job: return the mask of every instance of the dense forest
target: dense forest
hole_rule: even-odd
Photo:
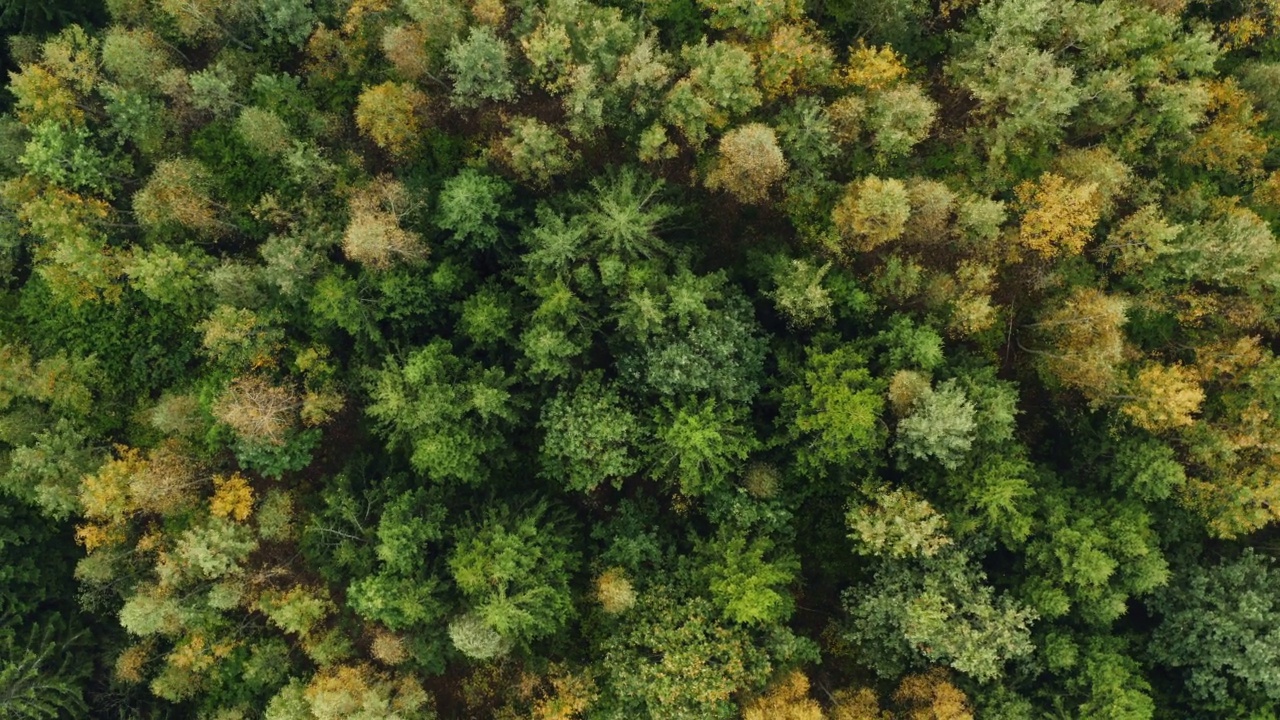
[[[7,81],[0,120],[0,717],[234,720],[877,720],[1214,718],[1272,720],[1280,716],[1280,0],[70,0],[0,0]]]

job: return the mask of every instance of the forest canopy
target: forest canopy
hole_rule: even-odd
[[[191,718],[198,720],[809,720],[1275,718],[1280,700],[1280,6],[1272,0],[241,0],[0,0],[8,70],[0,120],[0,715],[10,719]]]

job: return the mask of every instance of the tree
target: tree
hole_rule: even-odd
[[[718,625],[714,606],[702,597],[681,598],[669,588],[659,586],[642,593],[636,608],[626,616],[629,620],[619,631],[604,638],[602,644],[606,699],[601,703],[620,712],[683,720],[727,720],[736,716],[737,709],[731,698],[737,689],[762,687],[770,671],[767,657],[744,628]]]
[[[870,585],[848,589],[842,598],[850,617],[843,636],[882,677],[897,676],[909,667],[921,665],[923,660],[943,662],[981,682],[999,677],[1006,661],[1029,654],[1033,648],[1028,627],[1037,614],[1013,602],[1007,595],[999,596],[985,582],[985,576],[961,550],[942,553],[920,564],[892,562],[881,565]]]
[[[210,174],[198,161],[186,158],[177,158],[159,162],[144,187],[135,194],[133,202],[136,216],[145,227],[159,228],[168,225],[177,225],[205,234],[216,234],[224,228],[218,217],[218,208],[210,196]]]
[[[1040,3],[1022,3],[1006,8],[984,7],[959,39],[959,50],[947,65],[948,75],[979,102],[977,115],[988,125],[987,140],[992,158],[1002,164],[1011,153],[1039,150],[1059,138],[1069,115],[1084,99],[1084,91],[1075,85],[1075,72],[1059,64],[1053,53],[1033,46],[1026,35],[1036,30],[1054,16],[1048,6]],[[1019,27],[1023,18],[1033,18],[1026,29]]]
[[[787,22],[776,26],[765,41],[756,47],[760,86],[766,98],[773,99],[807,91],[812,92],[829,85],[833,79],[835,60],[831,49],[813,27],[803,23]]]
[[[1274,591],[1274,564],[1250,548],[1235,557],[1212,563],[1192,563],[1179,566],[1168,590],[1149,599],[1148,604],[1158,616],[1159,624],[1151,637],[1150,656],[1156,663],[1179,674],[1188,695],[1205,711],[1226,710],[1236,701],[1255,708],[1270,707],[1280,698],[1280,666],[1277,662],[1274,617],[1280,600]]]
[[[830,319],[832,315],[833,301],[830,291],[821,283],[831,267],[830,263],[818,266],[803,259],[794,259],[787,262],[780,262],[773,276],[775,288],[770,295],[779,311],[786,317],[789,324],[795,328],[807,328]]]
[[[822,720],[824,716],[820,705],[809,696],[809,681],[802,671],[793,670],[765,694],[757,698],[743,708],[743,720]]]
[[[228,2],[216,2],[212,0],[158,0],[158,7],[162,12],[169,16],[181,35],[193,42],[230,35],[239,23],[246,22],[252,15],[255,6],[245,0],[232,0]]]
[[[700,0],[700,4],[711,10],[710,25],[717,29],[729,29],[738,30],[749,36],[759,38],[766,34],[769,29],[781,21],[795,19],[800,15],[802,5],[794,0],[772,0],[766,3],[749,2],[745,0]]]
[[[342,248],[347,257],[376,269],[388,269],[397,261],[414,261],[423,259],[429,253],[419,234],[402,228],[402,220],[415,208],[408,192],[400,182],[382,176],[368,186],[354,192],[349,200],[350,219],[343,235]]]
[[[504,206],[510,199],[511,187],[500,178],[469,168],[446,181],[439,195],[436,222],[440,227],[453,233],[458,240],[473,243],[480,247],[488,247],[496,243],[502,235],[500,223],[506,214]]]
[[[595,597],[604,612],[613,615],[624,613],[634,607],[637,597],[632,583],[627,577],[623,568],[614,567],[606,570],[597,577],[595,583]]]
[[[856,551],[861,554],[900,559],[908,557],[932,557],[953,543],[947,532],[947,518],[935,510],[928,501],[909,490],[896,489],[877,489],[870,502],[853,506],[846,515],[846,522],[850,531],[849,538],[854,541]]]
[[[1261,120],[1255,115],[1250,95],[1241,89],[1232,77],[1224,81],[1211,83],[1209,87],[1210,103],[1208,109],[1212,118],[1185,153],[1186,160],[1211,170],[1249,177],[1259,175],[1262,170],[1259,159],[1266,154],[1268,148],[1266,140],[1254,131]]]
[[[1021,245],[1043,257],[1050,258],[1060,254],[1075,255],[1083,250],[1101,213],[1102,202],[1096,181],[1074,186],[1059,175],[1043,174],[1035,183],[1025,182],[1017,187],[1018,200],[1023,211],[1018,238]]]
[[[1172,244],[1172,253],[1169,259],[1174,269],[1185,278],[1202,280],[1224,287],[1251,290],[1274,278],[1278,249],[1274,236],[1267,223],[1251,210],[1238,206],[1233,198],[1212,204],[1209,218],[1188,225]]]
[[[921,460],[929,458],[936,460],[945,468],[953,470],[959,467],[972,445],[976,428],[975,407],[952,379],[916,399],[909,414],[898,423],[896,448],[901,456]]]
[[[752,123],[734,129],[724,135],[719,144],[719,151],[714,168],[707,174],[706,183],[709,188],[726,190],[743,203],[761,203],[767,199],[770,189],[784,178],[788,166],[772,129],[760,123]]]
[[[681,405],[667,404],[656,414],[652,445],[647,452],[655,476],[671,479],[683,495],[692,496],[709,494],[721,488],[731,473],[738,469],[759,443],[746,423],[745,413],[741,407],[708,401]]]
[[[799,568],[797,559],[785,550],[779,550],[768,536],[749,537],[743,532],[723,529],[714,537],[699,543],[698,552],[703,558],[703,565],[711,599],[721,610],[727,620],[742,624],[768,626],[785,622],[794,611],[794,602],[785,587],[794,581]]]
[[[71,647],[76,638],[58,639],[51,623],[42,627],[36,625],[30,626],[27,638],[21,639],[0,633],[0,706],[5,708],[6,715],[17,720],[46,720],[86,713],[87,707],[80,684],[87,669],[77,658]]]
[[[1122,329],[1125,322],[1128,303],[1124,298],[1108,295],[1094,288],[1077,287],[1060,305],[1047,309],[1041,320],[1033,325],[1051,344],[1051,349],[1033,352],[1040,357],[1042,370],[1050,377],[1065,386],[1080,390],[1091,400],[1099,400],[1110,395],[1116,381],[1116,368],[1123,358],[1125,340]]]
[[[788,420],[788,432],[793,441],[802,443],[797,450],[798,460],[812,469],[819,470],[833,465],[841,466],[867,462],[869,455],[884,442],[879,420],[884,404],[882,394],[867,368],[865,357],[849,346],[827,352],[810,349],[801,377],[783,391],[785,416]]]
[[[765,341],[752,309],[738,289],[721,274],[698,276],[682,268],[654,298],[655,293],[631,293],[631,306],[623,306],[618,322],[622,329],[617,365],[621,378],[654,394],[667,397],[700,394],[730,403],[748,402],[757,394],[764,361]],[[649,299],[655,299],[661,310],[654,318]]]
[[[910,198],[907,188],[901,181],[894,179],[882,179],[873,175],[847,185],[843,196],[832,212],[832,220],[842,237],[852,250],[859,252],[869,252],[902,236],[911,212]]]
[[[516,98],[516,87],[510,76],[509,61],[510,52],[507,43],[495,35],[492,29],[481,26],[472,27],[465,40],[456,38],[446,53],[446,58],[453,82],[452,101],[455,106],[464,109],[476,108],[486,101],[507,102]]]
[[[431,720],[435,715],[431,698],[412,675],[396,677],[378,671],[367,664],[334,666],[317,673],[300,693],[315,720],[375,720],[379,718],[402,720]]]
[[[638,448],[643,432],[637,418],[628,408],[615,388],[607,384],[597,375],[591,375],[571,391],[559,393],[544,407],[540,424],[546,433],[541,448],[542,474],[550,480],[573,490],[590,492],[604,482],[610,482],[616,487],[640,469]]]
[[[521,646],[530,641],[553,634],[566,623],[574,610],[568,582],[571,574],[576,569],[580,558],[572,549],[566,517],[544,501],[522,509],[514,509],[504,504],[493,508],[458,531],[457,544],[448,561],[451,573],[469,608],[464,623],[479,625],[470,632],[482,632],[481,627],[495,633],[505,646]],[[450,627],[456,646],[464,625]],[[466,651],[466,641],[458,649]]]
[[[1138,426],[1153,432],[1161,432],[1191,425],[1194,421],[1192,415],[1198,412],[1205,398],[1205,394],[1191,371],[1178,364],[1168,366],[1152,363],[1140,370],[1135,378],[1131,398],[1127,398],[1121,409]]]
[[[280,156],[292,148],[292,139],[288,126],[282,118],[272,110],[255,107],[247,107],[242,110],[236,121],[236,129],[242,140],[255,151],[270,156]]]
[[[913,148],[927,137],[936,120],[937,106],[919,85],[904,83],[889,89],[871,94],[867,107],[865,125],[872,135],[877,157],[883,161],[908,154]]]
[[[681,52],[681,58],[689,68],[687,74],[676,81],[668,92],[662,114],[664,121],[675,127],[693,148],[699,147],[708,139],[710,130],[726,127],[735,117],[743,115],[758,106],[762,98],[755,86],[755,65],[752,57],[745,49],[725,42],[716,42],[709,45],[704,40],[698,44],[685,46]]]
[[[553,127],[535,118],[518,118],[510,123],[511,132],[501,143],[503,158],[507,165],[523,180],[544,188],[552,179],[569,171],[575,165],[577,154],[571,151],[567,140],[555,131]]]
[[[1029,541],[1026,551],[1028,574],[1022,593],[1046,620],[1073,612],[1086,622],[1105,627],[1125,614],[1129,599],[1148,594],[1165,585],[1169,578],[1168,565],[1157,543],[1151,515],[1139,502],[1132,500],[1102,502],[1096,498],[1086,498],[1069,489],[1050,487],[1040,497],[1040,532]]]
[[[316,21],[316,14],[305,0],[262,0],[259,10],[267,38],[273,42],[294,46],[301,46],[311,34]]]
[[[385,82],[378,85],[365,88],[359,97],[355,110],[355,118],[358,128],[377,144],[394,156],[405,157],[416,147],[424,128],[422,118],[427,102],[427,96],[408,83]]]
[[[449,341],[438,339],[410,354],[402,363],[390,359],[383,369],[374,373],[368,386],[372,401],[366,410],[379,426],[392,448],[407,447],[413,466],[437,482],[454,481],[473,484],[482,483],[494,469],[505,464],[503,449],[510,447],[503,432],[516,419],[514,399],[509,389],[511,382],[500,368],[487,368],[454,355]]]
[[[291,388],[275,384],[260,375],[249,375],[238,378],[232,382],[214,404],[212,410],[215,417],[233,429],[239,437],[250,442],[279,446],[284,444],[290,431],[296,426],[300,400]]]

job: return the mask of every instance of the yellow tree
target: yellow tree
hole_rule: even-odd
[[[871,90],[880,90],[888,87],[906,77],[907,69],[900,56],[889,46],[879,47],[869,47],[860,42],[857,48],[850,48],[849,59],[844,71],[842,79],[845,85]]]
[[[1151,432],[1161,432],[1189,426],[1194,422],[1192,416],[1198,412],[1205,398],[1205,393],[1192,371],[1179,364],[1167,365],[1153,363],[1141,369],[1132,383],[1130,395],[1124,396],[1125,402],[1120,409],[1137,425]]]
[[[218,218],[218,208],[209,195],[210,177],[208,171],[197,161],[187,158],[175,158],[159,162],[144,187],[135,194],[133,201],[135,214],[140,223],[146,227],[156,227],[173,224],[207,234],[216,234],[225,228]]]
[[[425,94],[408,83],[385,82],[378,85],[365,88],[358,98],[355,114],[356,123],[359,129],[379,146],[394,156],[405,156],[416,146],[424,128],[423,117],[428,100]]]
[[[722,137],[714,167],[706,178],[706,185],[712,189],[725,190],[742,202],[754,204],[767,200],[770,189],[783,179],[789,166],[779,147],[774,129],[760,123],[752,123],[731,130]]]
[[[883,710],[875,690],[864,687],[863,688],[839,690],[833,694],[833,702],[830,712],[830,720],[891,720],[890,714]]]
[[[300,400],[292,389],[274,384],[260,375],[247,375],[234,379],[213,404],[212,410],[214,417],[234,430],[238,436],[245,440],[273,445],[283,445],[288,433],[297,423]]]
[[[207,483],[207,476],[202,474],[200,466],[177,441],[167,441],[148,451],[145,463],[139,464],[129,478],[129,496],[131,504],[139,511],[164,515],[170,515],[191,505],[197,498],[197,491]]]
[[[1071,183],[1060,175],[1045,173],[1034,182],[1026,181],[1017,187],[1016,192],[1023,215],[1020,224],[1018,238],[1020,245],[1046,259],[1062,254],[1073,255],[1080,253],[1086,245],[1103,209],[1097,182]]]
[[[231,518],[239,522],[246,521],[252,511],[254,500],[254,493],[246,478],[238,472],[234,472],[229,476],[217,476],[213,477],[214,493],[210,500],[210,511],[216,517]]]
[[[342,248],[348,258],[377,269],[386,269],[398,261],[411,261],[425,258],[429,251],[418,234],[401,228],[401,220],[414,206],[407,190],[401,183],[388,177],[379,177],[368,186],[355,192],[349,201],[350,219],[343,236]]]
[[[25,65],[17,72],[10,72],[9,91],[15,96],[15,108],[19,119],[30,127],[46,121],[77,125],[83,123],[84,114],[78,104],[78,98],[69,84],[40,65]]]
[[[832,211],[833,223],[850,248],[855,251],[868,252],[903,236],[911,211],[909,191],[902,181],[895,179],[882,179],[873,175],[848,185],[843,196]]]
[[[804,673],[798,670],[793,670],[769,689],[766,694],[753,700],[743,708],[743,720],[824,720],[824,715],[818,703],[809,696],[810,683]]]
[[[311,712],[317,720],[370,720],[393,717],[407,719],[431,717],[431,698],[411,675],[396,679],[367,665],[344,665],[325,669],[312,678],[303,694]]]
[[[614,567],[606,570],[597,577],[595,583],[595,596],[601,607],[607,614],[616,615],[625,612],[635,605],[636,599],[636,594],[631,582],[622,568]]]
[[[924,673],[910,675],[903,679],[893,695],[894,702],[898,709],[894,717],[901,720],[973,720],[974,716],[966,695],[952,683],[946,670],[935,667]]]
[[[1107,294],[1094,287],[1076,287],[1064,300],[1045,311],[1040,321],[1031,326],[1049,343],[1049,349],[1029,351],[1039,356],[1042,371],[1060,384],[1080,391],[1094,403],[1113,394],[1116,383],[1116,371],[1124,356],[1125,342],[1123,331],[1128,304],[1125,299]]]
[[[1210,83],[1210,120],[1185,154],[1185,159],[1206,169],[1250,177],[1260,174],[1262,170],[1262,160],[1268,151],[1267,141],[1256,131],[1266,116],[1253,110],[1253,98],[1232,78]]]
[[[786,23],[775,27],[767,39],[756,45],[755,50],[759,65],[758,69],[760,85],[766,98],[773,99],[784,97],[800,92],[810,92],[826,86],[832,82],[835,60],[831,49],[812,27],[798,23]]]

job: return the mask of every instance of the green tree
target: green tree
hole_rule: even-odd
[[[593,374],[571,391],[559,393],[544,407],[540,424],[545,434],[541,449],[542,474],[550,480],[573,490],[590,492],[606,481],[617,487],[640,469],[638,448],[643,435],[642,427],[615,388]]]
[[[500,238],[502,233],[501,222],[506,216],[505,205],[510,201],[511,187],[500,178],[472,169],[466,169],[446,181],[440,192],[435,222],[442,228],[453,233],[458,240],[473,243],[480,247],[493,246]]]
[[[454,355],[450,342],[438,339],[408,355],[402,363],[390,359],[384,368],[371,375],[369,390],[372,401],[367,410],[393,448],[407,448],[415,468],[437,482],[483,483],[493,471],[505,465],[509,446],[505,433],[516,418],[516,401],[509,389],[511,381],[500,368],[487,368]]]
[[[469,623],[481,625],[494,633],[507,645],[522,646],[530,641],[557,633],[574,613],[569,584],[570,575],[577,569],[579,557],[572,547],[571,528],[565,515],[545,502],[536,502],[525,508],[512,508],[504,503],[493,507],[458,530],[456,546],[449,556],[448,564],[454,580],[467,600]]]
[[[515,84],[511,78],[509,47],[505,41],[497,37],[491,28],[480,26],[471,28],[465,39],[455,39],[446,53],[446,59],[453,82],[452,101],[455,106],[465,109],[479,107],[484,101],[505,102],[513,100],[517,94]]]
[[[881,676],[892,677],[911,667],[921,667],[925,660],[941,662],[982,682],[1000,677],[1006,661],[1028,655],[1033,649],[1028,628],[1037,614],[1013,602],[1008,595],[997,595],[965,552],[952,549],[923,561],[883,563],[870,584],[847,590],[843,597],[849,618],[844,637]]]
[[[88,710],[81,684],[88,670],[71,647],[75,638],[61,640],[54,634],[53,625],[47,623],[44,627],[31,626],[26,638],[19,638],[7,633],[0,633],[0,707],[5,708],[6,715],[17,720],[47,720],[83,714]]]
[[[794,582],[799,569],[799,563],[795,557],[782,550],[767,536],[748,537],[745,533],[722,528],[718,534],[698,545],[711,599],[721,608],[724,617],[732,622],[767,626],[785,622],[794,610],[794,602],[786,588]]]
[[[866,366],[866,358],[851,346],[824,352],[812,347],[797,380],[783,390],[785,431],[797,445],[797,459],[811,470],[823,470],[831,467],[868,464],[873,454],[882,447],[885,438],[880,419],[884,406],[883,393]]]
[[[1150,656],[1153,661],[1180,674],[1187,694],[1206,711],[1225,711],[1237,702],[1253,708],[1272,707],[1280,696],[1280,666],[1277,662],[1274,617],[1280,601],[1274,589],[1275,570],[1271,561],[1251,549],[1246,549],[1236,557],[1211,563],[1190,562],[1178,566],[1167,590],[1151,597],[1147,603],[1159,617],[1159,624],[1151,637]]]
[[[976,410],[963,391],[952,379],[917,398],[906,416],[897,425],[896,449],[902,457],[920,460],[934,459],[947,469],[954,470],[963,462],[972,445],[976,428]]]
[[[747,422],[746,412],[741,407],[708,401],[687,405],[666,404],[656,415],[653,443],[648,452],[653,474],[672,480],[681,493],[690,496],[705,495],[721,488],[730,474],[740,468],[750,454],[759,444]]]

